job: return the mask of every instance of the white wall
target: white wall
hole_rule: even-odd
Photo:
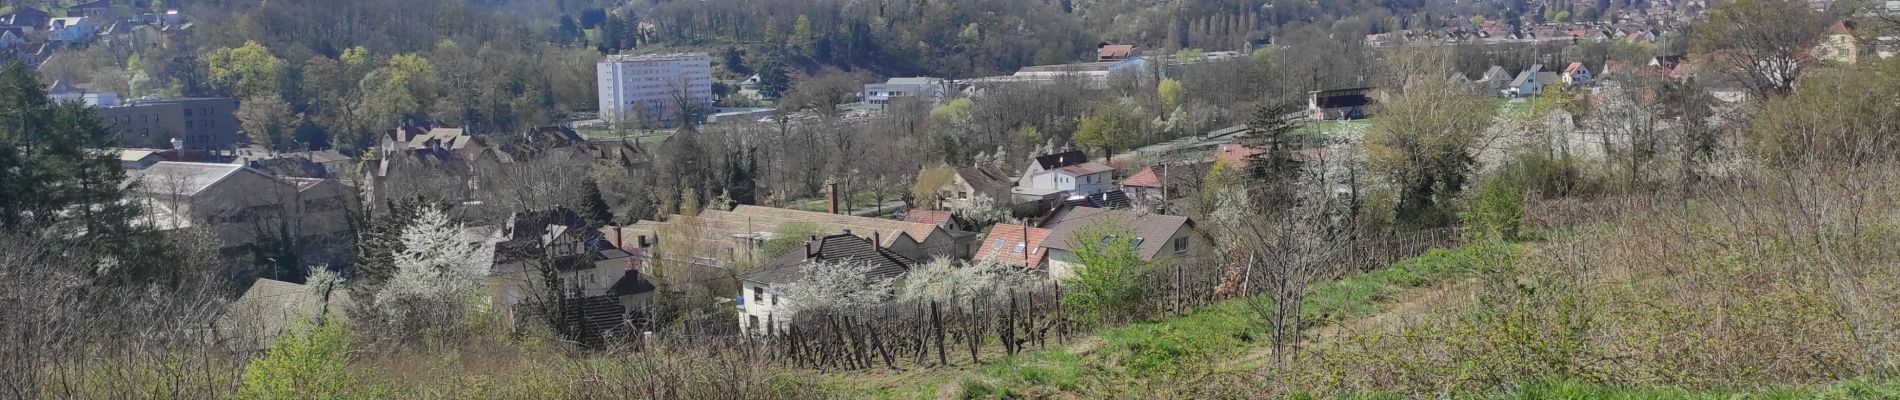
[[[612,57],[597,63],[597,91],[600,117],[605,121],[617,123],[625,116],[632,112],[640,113],[641,118],[652,124],[671,124],[676,101],[675,94],[682,90],[694,101],[710,106],[712,100],[710,56],[702,53],[693,54],[632,57]]]
[[[738,314],[738,322],[740,329],[744,332],[753,332],[763,335],[769,332],[782,332],[789,324],[790,315],[782,310],[786,305],[786,300],[778,298],[779,294],[775,292],[767,285],[752,281],[743,281],[740,295],[744,300],[744,310]],[[755,299],[755,294],[763,290],[764,298]],[[768,322],[777,328],[768,330],[766,326]],[[758,325],[755,329],[750,322],[756,319]],[[777,300],[777,304],[772,303]]]

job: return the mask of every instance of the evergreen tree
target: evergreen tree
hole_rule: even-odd
[[[1263,203],[1278,206],[1292,206],[1286,202],[1293,200],[1293,188],[1298,182],[1303,164],[1297,153],[1303,146],[1300,138],[1292,132],[1299,127],[1297,120],[1300,106],[1289,102],[1282,102],[1277,104],[1263,104],[1257,107],[1249,123],[1249,134],[1242,144],[1255,151],[1248,159],[1250,177],[1260,184],[1260,199]]]
[[[582,189],[579,201],[580,205],[579,209],[583,212],[584,217],[595,226],[605,226],[612,225],[615,218],[596,181],[591,177],[582,181]]]
[[[725,166],[727,179],[726,190],[730,200],[737,204],[756,204],[756,182],[757,164],[755,153],[751,148],[744,152],[745,161],[741,162],[737,153],[729,156]]]
[[[784,60],[780,54],[772,54],[758,67],[758,74],[760,78],[759,87],[760,95],[767,99],[776,99],[790,89],[790,81]]]

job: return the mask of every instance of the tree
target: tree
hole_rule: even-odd
[[[1400,192],[1396,214],[1400,221],[1418,227],[1440,226],[1450,222],[1450,216],[1441,206],[1451,201],[1465,186],[1468,174],[1475,162],[1472,152],[1491,121],[1493,107],[1489,102],[1444,80],[1427,78],[1415,81],[1412,87],[1383,104],[1381,116],[1373,121],[1366,138],[1369,162],[1375,170],[1382,171]]]
[[[60,236],[83,232],[88,239],[103,240],[102,245],[140,231],[132,223],[139,214],[135,203],[124,201],[126,177],[114,152],[92,150],[117,146],[117,135],[108,129],[92,108],[73,102],[54,104],[48,100],[37,78],[23,64],[7,63],[0,71],[0,122],[0,180],[7,187],[0,191],[0,229],[31,234],[44,230],[61,232]]]
[[[1136,254],[1135,235],[1105,222],[1097,222],[1085,227],[1072,238],[1072,245],[1076,246],[1075,256],[1080,267],[1064,283],[1078,289],[1062,298],[1065,308],[1073,308],[1099,321],[1130,318],[1134,316],[1146,292],[1140,278],[1151,265]]]
[[[378,312],[377,321],[392,327],[386,332],[402,339],[413,339],[448,333],[467,322],[490,268],[492,250],[484,257],[481,251],[473,251],[477,256],[471,257],[471,245],[462,239],[462,226],[452,223],[444,212],[434,209],[424,209],[401,233],[402,251],[394,256],[395,275],[374,295],[374,306]]]
[[[792,44],[804,50],[805,54],[809,56],[816,57],[820,56],[816,52],[817,45],[812,23],[805,15],[799,15],[794,23],[793,32],[791,36]]]
[[[1736,0],[1720,2],[1705,13],[1703,20],[1695,24],[1691,48],[1721,66],[1715,71],[1740,82],[1749,88],[1754,95],[1764,97],[1785,95],[1791,92],[1797,79],[1812,63],[1805,54],[1820,40],[1825,26],[1806,2],[1791,0]]]
[[[738,154],[729,154],[725,166],[725,174],[727,181],[725,187],[729,199],[738,204],[757,204],[757,190],[758,166],[755,149],[748,149],[743,152],[743,158]]]
[[[303,116],[293,111],[290,105],[277,95],[271,94],[245,99],[237,112],[240,125],[253,141],[262,143],[268,148],[278,150],[287,150],[296,147],[294,132],[302,124]]]
[[[913,201],[912,207],[924,210],[931,210],[939,208],[939,201],[944,200],[939,193],[940,188],[954,181],[956,172],[954,167],[944,164],[925,168],[921,170],[912,187],[911,194]]]
[[[907,273],[898,292],[901,299],[911,301],[935,301],[948,303],[959,300],[977,299],[1016,289],[1029,287],[1042,279],[1020,268],[997,263],[993,260],[980,260],[966,263],[946,258],[937,258],[914,269]]]
[[[778,99],[786,92],[790,90],[791,84],[785,62],[781,56],[775,53],[761,63],[757,72],[760,78],[759,87],[760,96],[766,99]]]
[[[817,75],[805,77],[796,81],[790,92],[779,101],[782,109],[789,106],[793,111],[810,111],[826,118],[834,119],[842,115],[844,111],[843,106],[856,100],[861,86],[848,75],[840,72],[825,72]]]
[[[396,256],[407,251],[402,238],[403,233],[418,220],[425,210],[433,210],[437,212],[448,212],[448,204],[434,202],[418,197],[407,197],[388,201],[384,206],[374,209],[380,211],[369,214],[358,231],[357,246],[357,262],[349,274],[350,288],[354,298],[371,298],[397,273]]]
[[[1247,174],[1258,183],[1259,192],[1258,197],[1262,204],[1274,207],[1287,208],[1293,199],[1292,192],[1302,173],[1303,163],[1298,152],[1304,147],[1301,139],[1293,133],[1299,126],[1301,106],[1290,102],[1262,103],[1257,107],[1248,125],[1249,134],[1242,144],[1256,151],[1249,155]]]
[[[205,55],[204,62],[209,72],[212,85],[222,91],[239,98],[251,98],[257,96],[280,93],[284,71],[283,61],[272,54],[267,48],[255,41],[247,41],[243,46],[235,48],[222,48],[214,50]]]
[[[877,305],[888,299],[894,288],[895,278],[878,278],[873,274],[874,264],[867,262],[837,262],[833,263],[812,263],[801,266],[802,276],[780,289],[779,295],[787,299],[788,303],[780,305],[790,313],[819,310],[847,310]]]
[[[581,194],[578,200],[583,216],[587,218],[589,222],[595,226],[605,226],[614,225],[615,218],[611,208],[607,203],[596,181],[590,177],[582,182]]]
[[[1163,79],[1157,86],[1157,92],[1163,103],[1164,109],[1171,112],[1180,108],[1186,102],[1186,94],[1181,82],[1171,79]]]
[[[1112,102],[1099,107],[1082,122],[1074,137],[1076,144],[1111,151],[1115,149],[1129,149],[1137,145],[1140,138],[1140,123],[1126,107]]]

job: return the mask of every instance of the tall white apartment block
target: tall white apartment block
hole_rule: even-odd
[[[635,115],[649,126],[671,126],[676,124],[679,102],[682,97],[691,103],[700,105],[703,113],[709,113],[712,102],[710,56],[706,53],[676,53],[637,56],[621,55],[610,56],[597,64],[598,90],[601,119],[617,124]]]

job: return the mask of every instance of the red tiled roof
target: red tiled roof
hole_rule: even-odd
[[[951,220],[953,213],[949,211],[935,210],[910,210],[905,214],[904,222],[925,223],[935,225],[943,225]]]
[[[1125,186],[1152,188],[1161,188],[1161,183],[1158,176],[1151,167],[1144,167],[1133,175],[1125,179],[1120,183]]]
[[[1112,44],[1101,46],[1098,50],[1098,58],[1125,58],[1130,57],[1135,45],[1127,44]]]
[[[1219,147],[1216,151],[1215,157],[1218,160],[1226,163],[1229,168],[1237,168],[1246,166],[1249,158],[1256,154],[1260,153],[1260,150],[1237,144],[1226,144]]]
[[[1028,268],[1040,268],[1046,259],[1046,250],[1041,246],[1053,230],[1010,224],[998,224],[993,226],[979,246],[976,260],[992,260],[1002,264]],[[1018,251],[1019,244],[1022,250]]]

